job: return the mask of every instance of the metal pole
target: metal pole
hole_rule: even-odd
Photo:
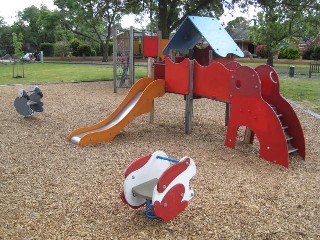
[[[145,30],[142,30],[142,34],[141,45],[142,57],[143,61],[145,59],[144,52],[144,42]]]
[[[166,157],[160,156],[156,156],[157,159],[167,160],[168,161],[176,163],[179,163],[180,161],[176,159]]]
[[[150,78],[154,79],[154,70],[153,66],[154,60],[152,57],[148,57],[147,68],[147,76]],[[154,98],[152,101],[152,110],[150,112],[150,116],[149,123],[152,124],[154,123]]]
[[[40,60],[42,64],[44,61],[43,55],[43,51],[40,51]]]
[[[186,100],[185,119],[185,130],[186,134],[191,134],[192,130],[192,125],[193,107],[193,80],[194,64],[194,60],[190,60],[189,69],[189,92],[187,96],[186,94]]]
[[[157,32],[158,38],[158,50],[157,57],[157,61],[160,61],[160,42],[162,38],[162,33],[159,29]]]
[[[113,29],[113,77],[114,93],[117,93],[117,30],[115,26]]]
[[[130,87],[134,84],[135,80],[134,65],[134,33],[133,27],[131,25],[130,29],[129,40],[130,41],[129,46],[129,64],[130,82]]]

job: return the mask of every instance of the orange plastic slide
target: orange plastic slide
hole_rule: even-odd
[[[116,135],[138,116],[150,112],[153,108],[153,102],[155,98],[163,96],[165,92],[165,84],[164,80],[155,80],[151,78],[142,78],[133,85],[125,98],[112,114],[97,124],[77,129],[73,131],[69,134],[68,141],[70,141],[81,146],[103,142],[109,142],[113,140]]]

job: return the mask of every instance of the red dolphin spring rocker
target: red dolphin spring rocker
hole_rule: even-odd
[[[189,200],[193,198],[194,194],[193,190],[190,189],[189,182],[192,177],[196,174],[196,166],[194,161],[190,157],[185,157],[179,160],[168,158],[164,152],[160,151],[156,151],[152,155],[148,155],[135,160],[127,169],[125,173],[124,189],[121,195],[121,197],[124,203],[135,209],[146,205],[146,216],[150,218],[160,218],[167,222],[171,220],[175,217],[187,207]],[[174,163],[172,166],[170,162]]]

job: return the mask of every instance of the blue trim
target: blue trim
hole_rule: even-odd
[[[179,163],[179,160],[171,158],[164,157],[160,156],[156,156],[156,158],[160,159],[165,160],[176,163]]]

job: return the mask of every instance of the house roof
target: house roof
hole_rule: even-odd
[[[168,56],[170,49],[178,51],[183,54],[187,54],[202,38],[209,44],[215,53],[222,57],[225,57],[229,54],[234,54],[242,58],[244,55],[242,51],[227,32],[224,28],[215,18],[207,17],[192,16],[188,16],[183,22],[164,50],[162,52]]]
[[[230,30],[230,34],[233,39],[236,40],[249,40],[249,28],[247,27],[236,27],[238,28],[234,28]]]

